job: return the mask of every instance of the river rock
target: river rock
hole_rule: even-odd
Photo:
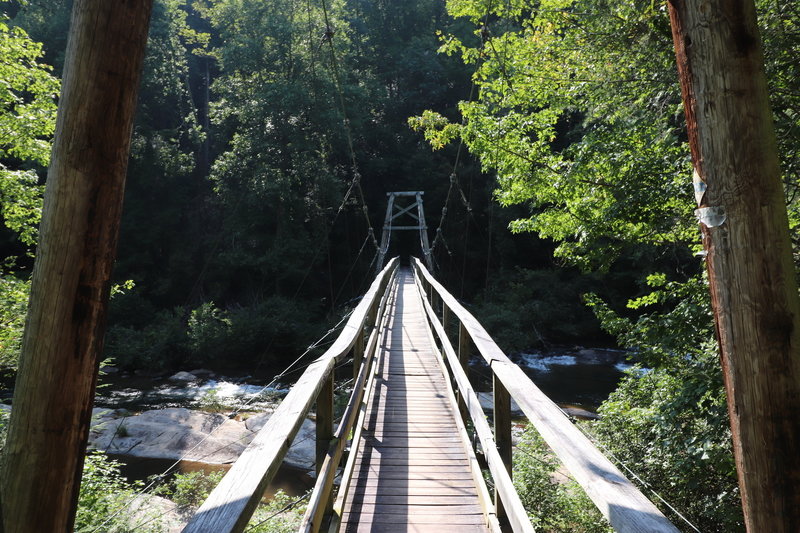
[[[568,415],[579,419],[588,420],[597,420],[601,418],[600,415],[594,412],[572,406],[562,406],[561,408],[564,413]]]
[[[492,392],[477,392],[478,399],[484,411],[489,412],[493,412],[494,406],[493,396]],[[522,410],[519,407],[515,400],[512,397],[511,402],[511,415],[516,417],[523,416]]]
[[[96,410],[95,420],[90,437],[90,446],[108,453],[139,457],[175,460],[179,459],[210,464],[230,464],[236,460],[266,421],[270,414],[257,415],[244,421],[232,419],[225,415],[191,410],[184,408],[169,408],[148,411],[132,416],[116,416],[114,410]],[[294,466],[307,469],[313,467],[315,460],[315,423],[305,419],[284,461]]]
[[[284,462],[296,468],[307,470],[314,468],[315,464],[316,450],[316,427],[313,421],[306,419],[301,426],[290,448],[285,457]],[[244,421],[245,427],[249,430],[256,433],[261,430],[270,417],[272,413],[263,413],[249,417]]]
[[[596,420],[601,417],[597,413],[573,406],[569,406],[561,405],[561,410],[566,414],[573,417],[586,420]],[[493,412],[493,397],[491,392],[478,392],[477,394],[481,405],[485,412]],[[512,397],[511,404],[511,416],[518,417],[524,416],[524,414]]]
[[[211,378],[216,375],[213,371],[206,369],[199,368],[201,369],[194,369],[189,371],[188,373],[193,375],[197,377],[206,378]]]
[[[199,380],[197,376],[191,373],[183,371],[180,371],[173,375],[168,378],[169,381],[184,383],[196,381]]]

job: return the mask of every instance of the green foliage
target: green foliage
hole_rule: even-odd
[[[606,267],[633,245],[669,245],[697,239],[691,214],[692,201],[684,177],[689,174],[688,153],[679,129],[680,97],[674,72],[671,41],[665,12],[652,2],[635,2],[624,7],[604,2],[522,2],[501,5],[467,0],[448,2],[451,14],[479,21],[490,11],[487,29],[475,31],[485,39],[482,46],[469,45],[452,35],[443,36],[442,52],[461,55],[465,62],[476,64],[475,82],[479,90],[478,100],[461,103],[460,137],[480,159],[485,170],[497,171],[499,188],[495,196],[503,205],[524,204],[530,207],[530,216],[511,223],[511,231],[534,231],[559,243],[555,254],[585,268]],[[437,146],[453,139],[455,126],[427,113],[411,123],[426,130],[426,137]]]
[[[92,452],[86,455],[74,528],[77,533],[86,533],[94,531],[102,531],[108,533],[131,533],[135,532],[154,533],[162,531],[158,516],[143,518],[138,525],[132,522],[129,509],[135,495],[141,488],[141,483],[128,483],[120,473],[120,463],[110,459],[102,452]]]
[[[21,28],[9,26],[5,14],[0,14],[0,106],[0,216],[7,227],[18,234],[21,241],[29,246],[36,242],[36,231],[41,214],[42,200],[42,188],[39,184],[39,178],[32,166],[48,164],[50,150],[50,140],[55,128],[56,97],[59,90],[59,81],[49,73],[52,68],[40,62],[43,53],[41,44],[33,41]]]
[[[188,358],[189,351],[187,345],[186,323],[181,308],[172,311],[166,310],[157,312],[152,321],[140,328],[127,325],[116,325],[109,328],[106,334],[104,356],[113,358],[120,367],[128,369],[143,368],[153,371],[173,368]]]
[[[193,311],[189,319],[189,345],[195,361],[209,361],[220,360],[241,362],[259,360],[267,356],[270,349],[280,352],[303,342],[309,342],[320,327],[313,324],[308,307],[286,298],[272,297],[251,306],[224,310],[215,307],[213,303],[204,304]]]
[[[674,367],[676,358],[700,358],[713,336],[711,311],[705,275],[698,275],[684,282],[668,281],[659,274],[649,277],[651,285],[656,284],[656,290],[628,302],[628,308],[660,307],[638,317],[634,320],[621,316],[594,294],[585,295],[586,301],[598,316],[604,329],[617,337],[619,343],[635,352],[637,361],[648,367]]]
[[[558,342],[585,342],[589,339],[603,337],[596,319],[589,309],[582,303],[580,295],[598,284],[595,278],[568,269],[530,270],[520,268],[512,272],[500,271],[478,301],[474,310],[481,322],[506,351],[520,351],[531,348],[537,343]]]
[[[113,358],[120,367],[129,369],[146,367],[149,371],[170,370],[186,364],[248,364],[252,367],[254,361],[271,364],[275,353],[296,353],[298,346],[306,346],[320,333],[321,327],[315,320],[314,309],[303,303],[280,297],[270,297],[261,302],[245,307],[221,309],[212,302],[205,303],[187,313],[183,308],[156,312],[153,320],[144,322],[141,326],[136,324],[112,326],[107,332],[105,355]]]
[[[201,471],[176,474],[170,483],[168,494],[169,498],[181,508],[198,508],[225,475],[224,471],[207,472]]]
[[[9,274],[0,274],[0,373],[7,373],[15,371],[17,367],[21,347],[30,287],[30,281],[21,280]]]
[[[199,402],[201,407],[204,411],[217,413],[226,411],[227,407],[222,401],[219,396],[218,389],[214,388],[209,390],[200,398]]]
[[[227,349],[231,331],[231,322],[226,313],[215,306],[213,302],[203,304],[191,312],[188,322],[188,335],[190,348],[196,353],[220,353]]]
[[[560,470],[560,464],[532,426],[528,426],[522,436],[514,455],[513,475],[514,484],[533,525],[538,531],[571,533],[607,533],[613,530],[582,489],[574,480],[566,478]]]
[[[50,141],[55,128],[56,98],[60,83],[51,73],[52,68],[41,62],[43,54],[42,45],[32,40],[24,30],[10,25],[7,17],[3,11],[0,15],[0,220],[24,246],[31,247],[36,244],[39,221],[41,217],[43,188],[37,170],[48,163],[50,155]],[[13,373],[17,367],[31,282],[14,273],[16,260],[12,257],[6,260],[0,272],[0,373]],[[4,9],[8,3],[0,2]]]
[[[257,508],[246,531],[257,533],[292,533],[298,530],[306,508],[305,500],[289,496],[279,489],[267,503],[261,503]],[[184,510],[192,510],[200,506],[225,475],[225,471],[217,471],[211,472],[197,471],[176,474],[169,484],[162,492],[171,500]]]
[[[0,411],[0,452],[4,448],[7,436],[9,420],[10,420],[10,409],[6,408],[2,408]]]
[[[632,468],[660,494],[703,531],[716,532],[742,531],[743,527],[725,395],[717,348],[712,332],[707,288],[704,279],[699,276],[684,283],[672,282],[659,275],[650,277],[650,284],[657,288],[651,294],[630,303],[636,306],[662,306],[662,310],[643,315],[634,320],[621,317],[596,297],[588,297],[604,327],[617,336],[621,343],[635,352],[636,358],[649,369],[636,368],[629,373],[620,386],[600,408],[602,418],[593,424],[594,430],[614,455]]]
[[[298,530],[307,507],[306,500],[291,497],[280,489],[268,503],[259,506],[251,519],[248,531],[255,533],[292,533]]]
[[[457,122],[431,110],[410,121],[436,149],[460,138],[480,160],[484,170],[497,173],[496,199],[505,206],[523,205],[528,211],[508,225],[513,232],[533,232],[557,242],[556,255],[581,268],[615,273],[621,264],[647,278],[643,290],[622,309],[617,295],[607,303],[592,293],[585,298],[603,324],[649,370],[633,372],[602,409],[606,417],[596,425],[614,453],[644,471],[644,476],[705,531],[735,531],[741,528],[722,379],[715,349],[706,283],[696,272],[700,264],[688,255],[699,250],[699,233],[692,218],[691,169],[666,6],[646,0],[619,2],[580,0],[546,0],[494,3],[481,0],[449,0],[447,10],[475,27],[472,39],[443,33],[440,51],[473,66],[477,98],[460,103],[461,120]],[[800,12],[794,5],[758,0],[774,115],[781,152],[792,228],[798,224],[797,138],[800,95],[792,83],[800,66]]]

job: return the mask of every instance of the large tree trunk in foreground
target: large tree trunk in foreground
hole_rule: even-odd
[[[670,0],[670,13],[695,170],[695,190],[707,259],[710,287],[727,394],[736,459],[747,530],[754,533],[800,532],[800,314],[800,310],[772,117],[769,106],[762,51],[753,0]]]
[[[52,159],[48,176],[40,238],[4,462],[2,483],[5,532],[72,532],[99,361],[101,355],[111,272],[115,255],[136,96],[146,40],[152,0],[77,0],[74,5]]]

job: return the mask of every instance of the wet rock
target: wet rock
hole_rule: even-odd
[[[588,420],[597,420],[601,418],[600,415],[594,412],[583,409],[577,407],[569,406],[561,406],[562,410],[568,415],[579,419]]]
[[[494,409],[493,396],[492,392],[477,392],[478,399],[482,407],[485,412],[493,412]],[[523,413],[516,402],[512,397],[511,402],[511,415],[515,417],[523,416]]]
[[[216,375],[213,371],[206,369],[199,368],[201,369],[194,369],[189,371],[188,373],[200,378],[211,378]]]
[[[173,375],[168,378],[169,381],[176,382],[184,383],[193,382],[198,380],[197,376],[191,373],[183,371],[180,371]]]

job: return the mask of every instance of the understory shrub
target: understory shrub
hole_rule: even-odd
[[[529,425],[525,430],[514,454],[513,475],[514,484],[532,523],[537,531],[549,533],[607,533],[614,531],[579,485],[560,470],[560,464],[533,427]]]
[[[134,519],[130,517],[130,508],[142,486],[140,482],[129,483],[120,473],[120,463],[109,458],[101,452],[90,452],[85,459],[75,523],[75,533],[99,532],[110,533],[159,533],[164,530],[156,510],[150,514],[145,510]]]

